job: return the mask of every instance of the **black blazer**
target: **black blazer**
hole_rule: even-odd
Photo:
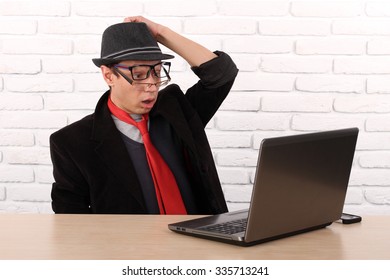
[[[50,147],[55,181],[52,188],[52,209],[57,213],[146,214],[146,209],[141,188],[131,160],[129,156],[120,134],[113,121],[107,105],[108,90],[98,102],[94,113],[52,134],[50,138]],[[162,117],[170,124],[186,160],[186,166],[189,172],[191,185],[199,212],[190,214],[213,214],[226,212],[227,208],[208,141],[204,129],[206,125],[215,113],[229,92],[238,71],[234,64],[226,54],[218,53],[220,58],[210,62],[205,66],[193,69],[202,79],[185,93],[176,85],[171,85],[160,91],[156,104],[150,113],[150,119],[157,117]],[[203,67],[214,69],[217,65],[219,69],[225,69],[223,79],[219,78],[218,83],[214,82],[207,85],[207,78],[202,80]]]

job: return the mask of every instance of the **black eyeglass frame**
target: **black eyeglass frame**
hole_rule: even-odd
[[[169,74],[171,65],[171,62],[158,62],[157,64],[151,65],[144,64],[129,66],[118,64],[113,65],[114,69],[116,69],[118,73],[120,73],[131,85],[135,81],[140,81],[148,79],[153,70],[154,77],[161,79],[162,77],[158,74],[162,71],[157,72],[155,68],[156,66],[161,65],[161,67],[165,74],[169,82],[171,79]],[[148,67],[150,68],[146,74],[146,77],[141,79],[135,78],[134,77],[133,69],[137,67]],[[128,78],[123,72],[119,71],[119,69],[117,68],[129,70],[132,79]]]
[[[133,86],[145,86],[150,87],[153,85],[155,85],[158,89],[159,87],[167,85],[170,81],[171,80],[170,76],[166,77],[169,79],[153,83],[148,83],[136,82],[130,79],[130,78],[117,68],[115,68],[114,66],[113,71],[117,73],[121,76],[128,82]]]

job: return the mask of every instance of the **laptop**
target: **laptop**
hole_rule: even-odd
[[[358,128],[348,128],[335,130],[263,139],[260,147],[255,177],[249,209],[208,216],[170,224],[167,227],[174,232],[242,246],[248,246],[327,227],[335,221],[340,219],[342,213],[352,165],[358,134]]]

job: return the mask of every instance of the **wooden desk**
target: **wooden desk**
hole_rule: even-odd
[[[187,219],[195,217],[181,216],[113,215],[64,215],[42,214],[0,214],[0,259],[8,259],[13,260],[22,259],[27,260],[32,259],[47,260],[76,259],[104,260],[121,259],[266,259],[272,260],[283,259],[316,259],[320,260],[335,259],[390,259],[390,216],[371,216],[363,217],[363,223],[348,225],[336,223],[327,228],[246,248],[177,234],[170,231],[167,227],[168,223]]]

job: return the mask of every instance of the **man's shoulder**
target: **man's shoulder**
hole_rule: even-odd
[[[185,94],[177,84],[172,84],[159,91],[158,96],[157,102],[154,109],[155,110],[163,104],[168,104],[175,100],[177,100],[173,102],[181,102],[182,99],[185,99]]]
[[[90,114],[81,119],[66,126],[53,133],[50,137],[52,139],[62,138],[75,137],[82,137],[83,135],[87,136],[90,135],[93,122],[94,114]]]
[[[170,84],[170,85],[163,89],[159,92],[159,97],[162,98],[177,97],[181,96],[180,97],[184,95],[184,93],[179,86],[180,85],[174,84]]]

